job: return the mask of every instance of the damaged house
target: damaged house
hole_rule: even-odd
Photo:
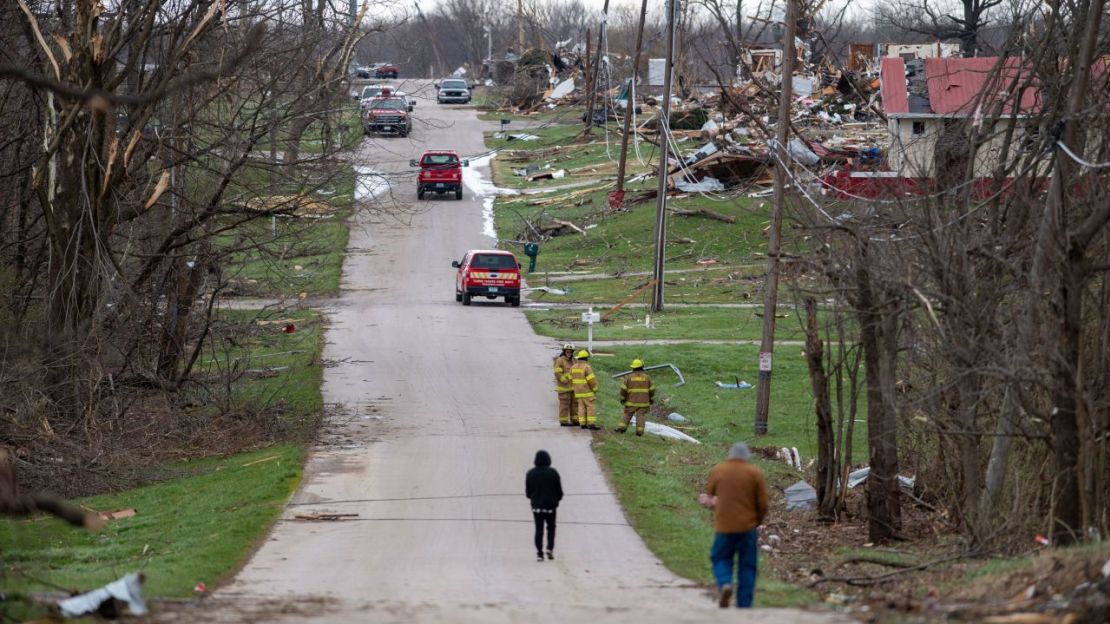
[[[1041,109],[1040,95],[1031,74],[1019,58],[980,57],[976,58],[928,58],[922,59],[884,58],[881,62],[881,93],[891,139],[887,158],[889,169],[904,178],[934,178],[942,183],[949,171],[957,178],[965,176],[970,164],[975,178],[989,177],[998,165],[1009,126],[1016,124],[1012,145],[1020,147],[1039,131],[1031,117]],[[1023,149],[1011,149],[1009,158],[1021,158]]]

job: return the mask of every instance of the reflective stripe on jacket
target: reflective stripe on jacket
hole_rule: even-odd
[[[634,372],[624,378],[620,391],[620,397],[627,407],[649,407],[653,401],[655,389],[651,378],[646,374],[642,372]]]
[[[594,397],[598,386],[595,375],[589,363],[584,361],[578,361],[572,366],[570,374],[576,399],[577,398],[587,398]]]
[[[561,354],[554,359],[554,370],[555,388],[557,392],[561,393],[573,391],[570,372],[574,362],[565,355]]]

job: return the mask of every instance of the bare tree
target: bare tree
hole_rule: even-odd
[[[993,11],[1003,4],[1005,0],[900,0],[892,4],[880,4],[876,10],[880,19],[903,31],[942,40],[959,40],[962,55],[966,57],[977,56],[981,49],[981,33],[988,26]]]

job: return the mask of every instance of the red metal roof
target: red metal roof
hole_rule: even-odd
[[[908,113],[909,109],[904,60],[900,58],[882,58],[880,69],[880,90],[882,98],[884,111],[888,114]]]
[[[924,60],[930,108],[934,113],[944,115],[970,115],[981,109],[984,114],[1007,114],[1036,112],[1041,108],[1036,87],[1026,85],[1029,74],[1022,67],[1021,59],[1014,57],[1001,60],[997,57],[980,57],[976,58],[928,58]],[[1020,104],[1016,101],[1020,89]]]

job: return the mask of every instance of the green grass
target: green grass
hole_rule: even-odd
[[[708,272],[700,275],[667,277],[665,291],[665,302],[670,303],[746,303],[758,301],[758,283],[753,280],[729,279],[728,273]],[[568,291],[566,295],[552,295],[540,292],[532,293],[531,301],[595,304],[616,304],[648,283],[650,276],[630,276],[619,278],[577,281],[566,283],[552,282],[551,285]],[[643,292],[632,300],[641,303],[651,301],[650,289]],[[528,283],[532,286],[542,285],[544,281],[531,276]],[[739,269],[737,273],[747,273],[745,269]]]
[[[333,177],[322,183],[329,194],[313,193],[312,198],[332,205],[336,212],[326,218],[280,217],[273,219],[263,217],[239,227],[218,239],[220,245],[225,248],[245,249],[231,254],[224,268],[224,276],[231,284],[235,294],[257,296],[329,295],[338,292],[343,260],[350,231],[345,219],[351,214],[355,187],[355,173],[349,165],[343,164]],[[268,171],[256,168],[245,172],[244,188],[262,189],[271,184],[278,184],[270,192],[276,195],[297,194],[300,188],[282,188],[279,181],[270,179]]]
[[[332,151],[343,151],[352,149],[362,141],[363,136],[362,131],[360,110],[357,104],[343,111],[333,126],[332,133],[338,133],[338,126],[346,124],[348,131],[339,135],[340,143],[338,148],[335,144],[335,136],[332,137]],[[324,135],[322,123],[314,123],[303,135],[300,142],[301,150],[307,153],[319,153],[323,151],[324,143]],[[268,142],[264,149],[269,150]],[[278,149],[285,149],[282,145]]]
[[[236,336],[235,345],[201,357],[195,368],[198,375],[222,378],[230,371],[237,379],[230,397],[225,398],[239,405],[265,410],[270,417],[280,418],[289,430],[303,432],[312,428],[324,408],[320,387],[323,377],[322,355],[324,322],[319,313],[309,310],[283,313],[279,316],[272,312],[241,310],[225,310],[220,313],[223,321],[241,326],[247,335]],[[282,328],[292,323],[296,330],[292,333],[285,333]],[[206,395],[197,395],[197,401],[212,401]]]
[[[499,239],[516,240],[527,228],[525,220],[543,225],[554,219],[570,221],[587,230],[585,234],[569,234],[542,242],[536,272],[529,277],[531,282],[541,283],[545,272],[585,271],[595,273],[649,272],[652,267],[654,246],[655,201],[651,200],[632,205],[628,212],[612,213],[607,211],[607,190],[601,190],[544,206],[534,205],[541,197],[527,196],[500,197],[495,204],[495,218]],[[721,203],[699,196],[672,199],[668,204],[671,209],[695,210],[705,208],[734,217],[737,222],[731,224],[705,218],[668,216],[667,270],[703,268],[699,261],[715,260],[714,267],[730,266],[736,269],[706,272],[705,284],[734,274],[733,281],[748,275],[762,275],[766,242],[763,230],[769,218],[768,208],[760,201],[741,196]],[[751,291],[749,284],[725,284],[724,291],[735,293]],[[694,278],[677,276],[673,280],[678,287]],[[574,191],[552,194],[557,198],[565,197]],[[622,284],[614,293],[627,292]],[[580,283],[573,283],[572,289],[580,288]],[[637,284],[647,279],[633,278]]]
[[[90,590],[135,570],[146,574],[145,595],[175,597],[189,596],[198,581],[213,587],[244,563],[301,479],[302,450],[298,445],[284,444],[262,450],[224,458],[186,462],[175,467],[191,476],[113,494],[82,499],[79,503],[98,510],[136,508],[135,517],[111,521],[99,535],[74,529],[54,519],[0,520],[0,549],[4,554],[4,566],[0,571],[0,584],[10,591],[45,591],[60,587]],[[243,464],[273,456],[277,458],[249,466]]]
[[[762,308],[671,308],[661,313],[652,314],[645,308],[630,308],[626,307],[614,314],[608,322],[594,325],[593,334],[595,340],[760,340],[762,328]],[[526,315],[538,334],[564,341],[580,340],[586,332],[585,324],[581,323],[581,309],[527,310]],[[804,340],[804,311],[780,306],[776,329],[776,340]],[[649,330],[645,325],[645,319],[650,315],[652,326]]]
[[[0,520],[0,549],[4,564],[0,569],[0,588],[17,593],[45,591],[59,588],[89,590],[136,570],[146,574],[145,594],[157,597],[188,597],[198,581],[213,587],[232,575],[245,562],[300,481],[304,440],[324,409],[321,392],[323,338],[321,317],[314,310],[283,314],[235,310],[221,312],[210,350],[202,355],[195,368],[195,379],[209,382],[188,387],[182,402],[218,407],[217,402],[226,401],[228,408],[280,423],[292,441],[230,456],[149,466],[150,484],[121,492],[86,498],[76,502],[100,511],[135,507],[137,516],[109,522],[102,533],[94,535],[67,526],[52,518],[38,517],[22,520]],[[41,615],[41,609],[16,600],[8,614],[27,618]],[[208,394],[206,388],[217,387],[230,370],[235,381],[230,395]],[[217,336],[234,334],[234,346],[226,346]],[[282,328],[291,321],[297,331],[284,334]]]

